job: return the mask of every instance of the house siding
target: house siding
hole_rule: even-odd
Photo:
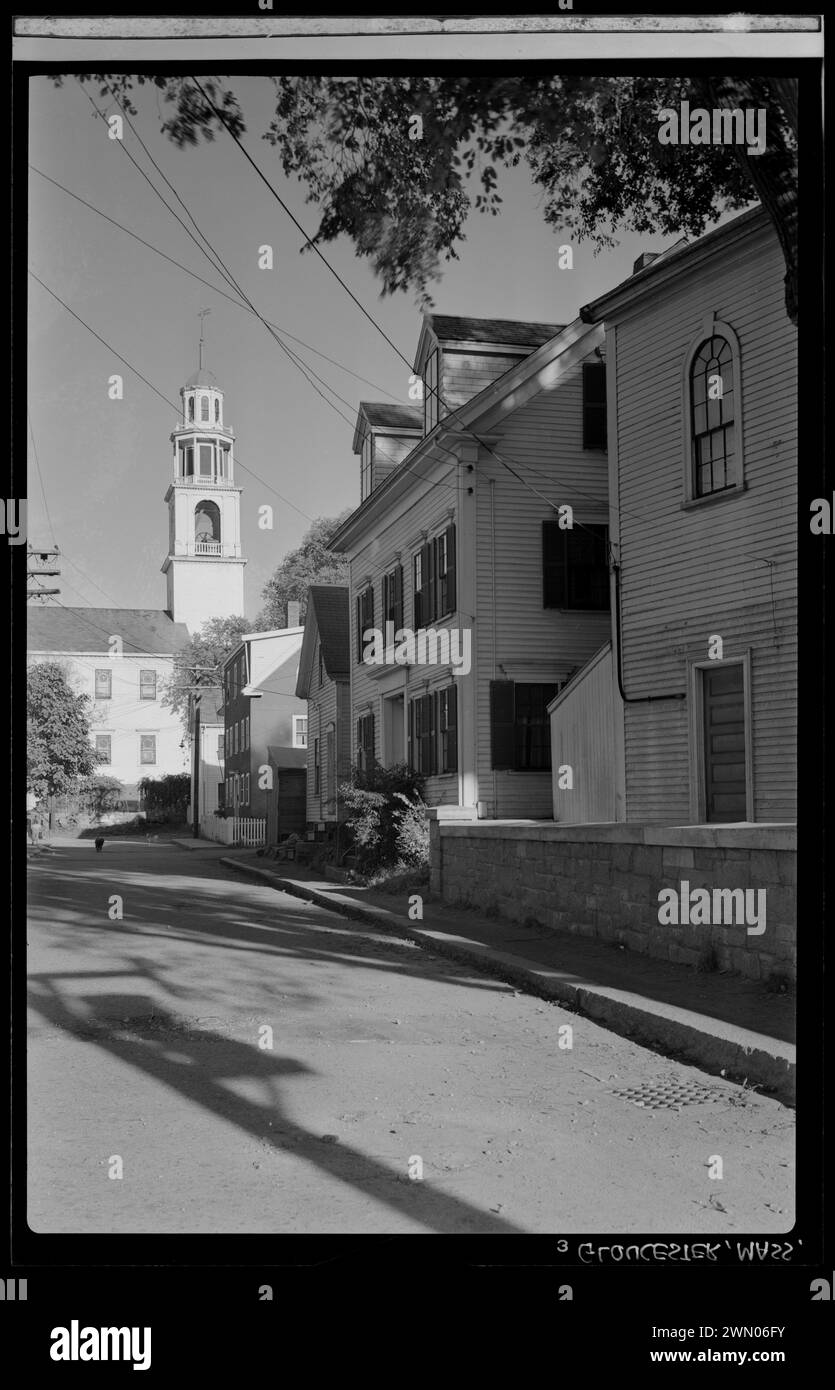
[[[611,772],[617,761],[616,720],[618,716],[613,699],[613,671],[611,643],[607,643],[559,699],[550,715],[552,754],[553,819],[562,824],[607,823],[616,821],[616,787]],[[560,787],[560,766],[571,767],[572,787]]]
[[[796,711],[796,333],[785,313],[783,287],[784,264],[776,238],[767,226],[712,258],[697,274],[687,275],[615,324],[624,688],[629,697],[686,691],[687,701],[625,707],[627,820],[686,822],[693,815],[689,662],[707,660],[709,636],[722,636],[725,660],[749,654],[755,820],[793,820],[796,814],[795,765]],[[684,429],[681,376],[686,354],[701,332],[707,310],[734,329],[739,341],[744,432],[744,492],[682,510]]]
[[[478,631],[477,704],[479,797],[490,817],[550,818],[552,814],[551,774],[547,771],[527,772],[493,771],[491,764],[490,719],[490,680],[502,677],[502,666],[512,678],[532,682],[564,682],[571,671],[584,664],[610,636],[609,612],[572,612],[542,607],[542,521],[554,517],[554,511],[484,448],[478,461],[477,596]],[[608,482],[606,453],[582,448],[582,362],[578,361],[560,380],[556,388],[540,390],[490,431],[493,449],[547,499],[573,506],[575,523],[608,524]]]

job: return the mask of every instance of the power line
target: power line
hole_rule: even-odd
[[[241,310],[257,317],[252,309],[235,297],[190,269],[100,209],[30,163],[28,167],[44,179],[112,225],[120,230],[172,265],[228,301]],[[345,364],[329,356],[281,326],[266,320],[275,330],[315,355],[396,402],[401,399],[387,389],[356,372]]]
[[[111,353],[126,366],[157,396],[167,405],[174,409],[179,416],[180,406],[168,398],[157,388],[135,367],[103,338],[44,282],[30,268],[28,273],[76,320]],[[261,477],[249,466],[244,464],[236,452],[235,461],[247,472],[281,500],[311,522],[315,520]]]

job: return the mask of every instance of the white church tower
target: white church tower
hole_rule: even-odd
[[[203,366],[203,310],[199,350],[199,368],[181,389],[182,419],[170,437],[173,445],[173,481],[164,496],[169,508],[169,553],[161,568],[167,579],[167,607],[175,622],[184,622],[192,634],[209,618],[244,615],[244,568],[240,540],[240,489],[234,483],[234,432],[224,422],[224,397],[213,374]]]

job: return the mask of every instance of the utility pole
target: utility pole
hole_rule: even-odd
[[[56,562],[61,553],[57,547],[47,549],[37,550],[30,545],[27,548],[27,599],[43,599],[60,594],[60,588],[46,588],[38,582],[41,578],[53,576],[60,576],[61,571]],[[34,586],[29,585],[31,581],[35,581]]]

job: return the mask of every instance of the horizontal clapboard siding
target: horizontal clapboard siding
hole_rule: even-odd
[[[554,820],[566,824],[613,822],[616,818],[616,751],[612,648],[610,641],[568,687],[550,717],[552,756],[552,776]],[[559,767],[571,767],[572,786],[560,788]]]
[[[506,667],[512,678],[533,682],[563,681],[594,654],[611,633],[608,612],[563,612],[542,607],[542,521],[554,516],[546,501],[536,495],[485,449],[481,449],[477,472],[477,720],[479,796],[491,816],[515,818],[552,817],[551,773],[492,771],[491,764],[489,683]],[[554,506],[572,505],[576,522],[608,523],[607,465],[605,452],[582,449],[582,365],[581,361],[552,388],[541,390],[490,430],[494,451]],[[495,543],[492,536],[491,509],[495,518]]]
[[[477,352],[465,352],[451,348],[445,348],[442,353],[441,381],[440,386],[442,401],[441,414],[444,405],[449,409],[454,409],[465,403],[495,381],[519,361],[524,354]]]
[[[680,821],[690,815],[690,745],[688,661],[707,659],[709,636],[721,635],[726,659],[751,650],[751,698],[755,819],[790,820],[795,817],[796,657],[796,333],[784,312],[783,259],[774,234],[767,228],[755,231],[739,249],[715,255],[696,275],[684,277],[613,324],[616,334],[618,449],[624,686],[629,697],[687,690],[688,702],[625,706],[627,819]],[[683,364],[709,310],[735,330],[740,346],[745,492],[682,510],[684,428],[681,387]]]

